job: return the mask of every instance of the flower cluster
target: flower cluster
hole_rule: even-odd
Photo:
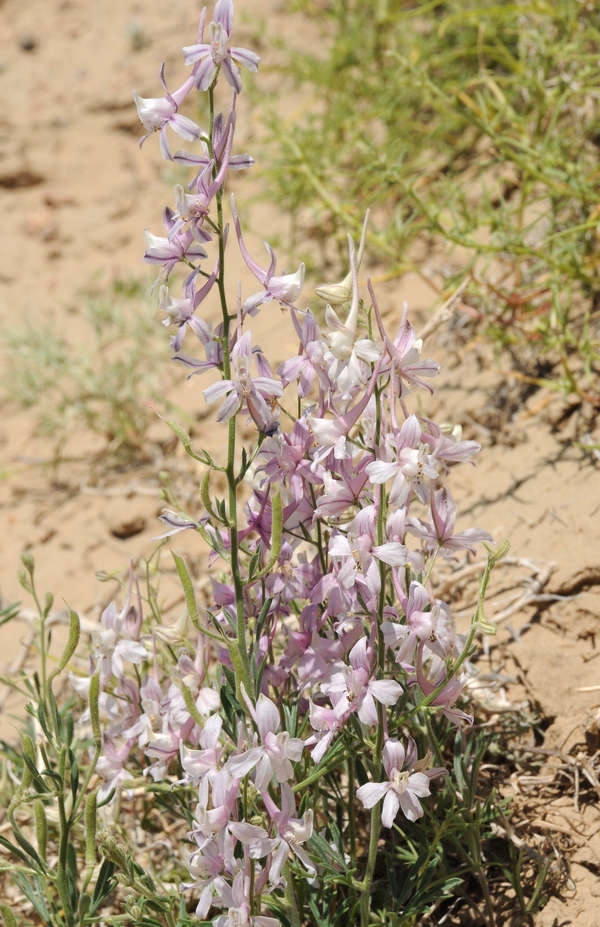
[[[430,757],[413,719],[442,712],[453,725],[472,721],[457,705],[476,625],[466,640],[456,635],[448,605],[434,596],[430,579],[436,560],[490,539],[482,530],[455,531],[455,503],[443,482],[452,464],[470,460],[480,448],[454,428],[438,425],[411,405],[415,390],[430,391],[439,366],[426,356],[404,309],[398,329],[388,334],[370,284],[368,305],[361,297],[358,275],[367,233],[367,220],[359,247],[348,237],[348,273],[342,282],[318,287],[325,312],[315,313],[301,303],[305,265],[292,274],[277,274],[277,259],[267,243],[268,265],[264,270],[247,249],[235,203],[230,202],[234,236],[227,236],[225,187],[228,172],[252,166],[250,156],[234,153],[236,99],[242,88],[240,66],[256,72],[259,57],[230,43],[233,31],[233,3],[218,0],[205,42],[206,17],[203,13],[197,43],[183,49],[192,74],[176,92],[160,99],[135,99],[144,128],[159,132],[162,155],[198,171],[187,189],[175,187],[174,205],[164,210],[165,237],[146,232],[145,261],[161,268],[160,302],[176,359],[193,375],[213,375],[203,392],[226,433],[226,458],[215,462],[207,450],[195,454],[182,430],[187,451],[205,464],[202,513],[164,512],[165,537],[195,530],[212,551],[212,602],[200,613],[183,559],[175,557],[186,595],[187,612],[176,626],[146,630],[133,574],[124,611],[106,610],[96,639],[91,671],[99,673],[105,736],[98,772],[106,779],[102,795],[118,800],[132,756],[143,754],[146,775],[198,793],[187,861],[200,919],[212,914],[216,927],[237,924],[277,927],[282,904],[288,906],[291,923],[303,922],[294,879],[320,880],[323,871],[313,845],[317,835],[329,839],[326,798],[308,787],[333,770],[346,771],[339,787],[347,802],[338,819],[344,840],[370,808],[370,843],[357,858],[356,840],[335,865],[363,872],[356,921],[366,926],[380,829],[421,818],[432,780],[446,770],[429,767]],[[274,303],[284,309],[272,317],[298,344],[294,354],[274,369],[252,337],[249,319]],[[241,299],[232,313],[225,299],[225,260],[234,238],[260,289]],[[208,94],[209,126],[205,131],[179,112],[192,89]],[[241,416],[256,427],[256,444],[237,453],[236,419]],[[222,73],[232,96],[227,114],[215,112],[215,87]],[[227,500],[210,497],[210,474],[217,469],[227,479]],[[170,153],[169,131],[199,145],[199,151]],[[171,295],[168,280],[179,266],[185,271],[181,295]],[[211,306],[219,306],[220,322],[210,325]]]

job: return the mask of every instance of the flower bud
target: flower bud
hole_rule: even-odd
[[[80,620],[78,614],[70,608],[69,613],[69,635],[67,643],[63,652],[57,664],[48,677],[48,684],[61,673],[73,655],[78,645],[80,636]]]
[[[33,781],[34,775],[30,767],[25,760],[25,756],[35,768],[36,766],[36,750],[32,738],[27,734],[22,734],[21,738],[24,763],[23,774],[21,784],[21,789],[28,789]]]
[[[140,876],[140,881],[144,887],[151,891],[155,891],[155,885],[153,879],[146,873]]]
[[[103,854],[108,855],[114,852],[118,845],[116,839],[111,835],[105,837],[102,843],[101,848]]]
[[[96,838],[97,816],[97,797],[96,793],[92,793],[87,796],[86,800],[84,817],[85,823],[86,857],[86,865],[91,868],[96,864]]]
[[[47,821],[44,804],[39,800],[34,803],[34,811],[36,835],[38,853],[45,862],[47,849]]]
[[[95,672],[90,681],[89,694],[89,703],[90,717],[94,741],[95,745],[99,748],[102,744],[102,734],[99,717],[99,699],[100,681],[98,672]]]
[[[352,295],[351,282],[351,276],[349,273],[341,282],[334,284],[324,284],[315,288],[315,294],[326,302],[332,305],[341,305],[350,300]]]
[[[33,576],[35,564],[33,555],[26,552],[21,555],[21,560],[25,568],[31,576],[32,574]]]
[[[31,593],[32,589],[31,584],[27,571],[23,569],[19,569],[17,573],[18,580],[20,584],[27,592]]]
[[[0,903],[0,913],[4,920],[5,927],[18,927],[17,921],[14,915],[10,909],[6,904]]]
[[[156,627],[153,634],[160,640],[169,644],[185,643],[187,639],[188,621],[187,608],[173,625]]]

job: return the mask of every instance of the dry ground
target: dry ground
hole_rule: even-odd
[[[500,571],[488,614],[499,621],[499,632],[478,664],[487,690],[479,696],[491,719],[512,706],[537,717],[537,735],[522,743],[509,789],[515,797],[514,836],[557,856],[556,893],[535,920],[536,927],[600,927],[600,784],[597,777],[600,734],[600,464],[575,442],[595,425],[590,409],[527,387],[470,332],[459,309],[452,322],[431,337],[427,351],[444,365],[430,411],[458,423],[484,446],[475,467],[457,470],[451,484],[459,502],[461,526],[477,525],[510,542],[513,560]],[[173,184],[151,138],[140,154],[138,121],[131,98],[133,86],[143,96],[159,95],[158,64],[165,59],[169,83],[175,87],[184,73],[179,47],[194,38],[198,9],[190,0],[136,2],[127,0],[0,0],[0,196],[4,212],[0,273],[0,312],[3,332],[18,324],[39,325],[48,320],[68,333],[74,346],[87,330],[82,322],[83,291],[108,288],[114,280],[151,279],[141,262],[144,226],[160,234],[160,213]],[[195,506],[197,477],[159,419],[152,428],[151,452],[133,468],[109,469],[97,437],[81,432],[61,449],[64,461],[55,465],[55,446],[40,434],[37,407],[24,411],[7,402],[0,423],[0,579],[4,601],[24,598],[15,577],[24,550],[35,555],[40,590],[51,589],[92,623],[115,589],[95,581],[95,570],[113,571],[150,553],[160,526],[159,470],[167,470]],[[433,296],[420,277],[409,275],[384,286],[385,311],[397,315],[405,298],[423,325]],[[259,320],[261,346],[277,360],[286,356],[287,320],[273,309]],[[0,629],[0,664],[15,672],[29,631],[26,621]],[[235,8],[250,21],[258,15],[274,14],[276,26],[293,33],[298,24],[272,0],[239,0]],[[458,612],[467,611],[474,594],[473,573],[467,569],[448,579]],[[198,380],[185,390],[182,374],[168,395],[190,415],[201,406]],[[273,209],[252,205],[251,228],[281,230],[283,221]],[[0,722],[2,736],[12,736],[17,705],[7,701]],[[199,418],[194,426],[198,441],[219,442],[207,421]],[[242,118],[240,150],[252,149],[253,120]],[[178,606],[179,590],[173,577],[165,576],[164,600]],[[235,179],[240,198],[249,197],[252,181]],[[164,337],[164,365],[168,368],[168,344]]]

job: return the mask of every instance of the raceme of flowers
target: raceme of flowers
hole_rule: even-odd
[[[108,799],[113,814],[141,756],[146,776],[198,792],[187,860],[197,917],[223,927],[236,924],[277,927],[281,906],[299,904],[294,879],[320,880],[322,870],[310,847],[314,834],[330,835],[323,802],[309,786],[330,770],[339,769],[346,802],[345,827],[359,815],[370,821],[370,845],[356,863],[355,881],[362,887],[361,922],[366,924],[378,839],[404,819],[417,822],[443,768],[431,768],[429,754],[418,756],[414,724],[421,711],[443,713],[453,725],[472,721],[457,705],[466,677],[468,643],[455,633],[450,608],[432,594],[431,576],[435,561],[491,539],[484,530],[456,530],[456,508],[445,482],[451,464],[471,460],[480,446],[461,437],[460,429],[434,423],[413,403],[416,390],[430,391],[440,366],[426,356],[404,309],[393,331],[384,326],[373,289],[363,302],[358,280],[368,222],[358,247],[348,238],[348,274],[342,282],[318,287],[325,311],[315,314],[303,304],[304,264],[293,273],[278,272],[276,255],[266,242],[266,255],[253,255],[244,241],[242,219],[225,190],[229,171],[251,168],[252,158],[234,151],[237,97],[242,90],[241,68],[257,71],[258,55],[234,45],[232,0],[218,0],[210,21],[204,10],[196,43],[183,49],[190,76],[170,93],[160,70],[164,95],[152,100],[133,95],[146,132],[158,132],[162,155],[196,172],[187,189],[176,185],[172,204],[164,209],[162,237],[147,230],[145,261],[159,268],[160,302],[176,359],[192,377],[205,374],[204,401],[213,406],[227,452],[220,461],[192,446],[178,428],[187,450],[205,465],[200,512],[164,511],[165,537],[194,530],[211,547],[212,604],[198,611],[186,564],[176,558],[186,593],[187,611],[176,625],[149,628],[133,573],[123,609],[107,608],[95,637],[90,674],[99,673],[104,737],[98,771],[104,781],[99,799]],[[261,310],[297,344],[294,354],[275,367],[254,341],[250,321]],[[258,285],[231,310],[225,299],[225,259],[236,243]],[[209,124],[202,127],[179,111],[194,90],[208,96]],[[236,418],[254,424],[257,440],[242,453],[236,443]],[[224,473],[228,495],[222,501],[211,496],[210,473]],[[215,87],[224,78],[231,101],[226,112],[216,112]],[[171,291],[170,277],[180,268],[186,273],[180,290]],[[172,152],[172,133],[196,149]],[[352,789],[356,769],[359,756],[362,781]],[[78,679],[76,687],[85,692],[90,679]],[[219,324],[207,321],[219,307]]]

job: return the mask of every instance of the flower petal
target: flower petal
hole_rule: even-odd
[[[388,781],[383,783],[368,783],[362,786],[357,790],[356,794],[365,808],[370,809],[379,801],[384,797],[391,787]]]

